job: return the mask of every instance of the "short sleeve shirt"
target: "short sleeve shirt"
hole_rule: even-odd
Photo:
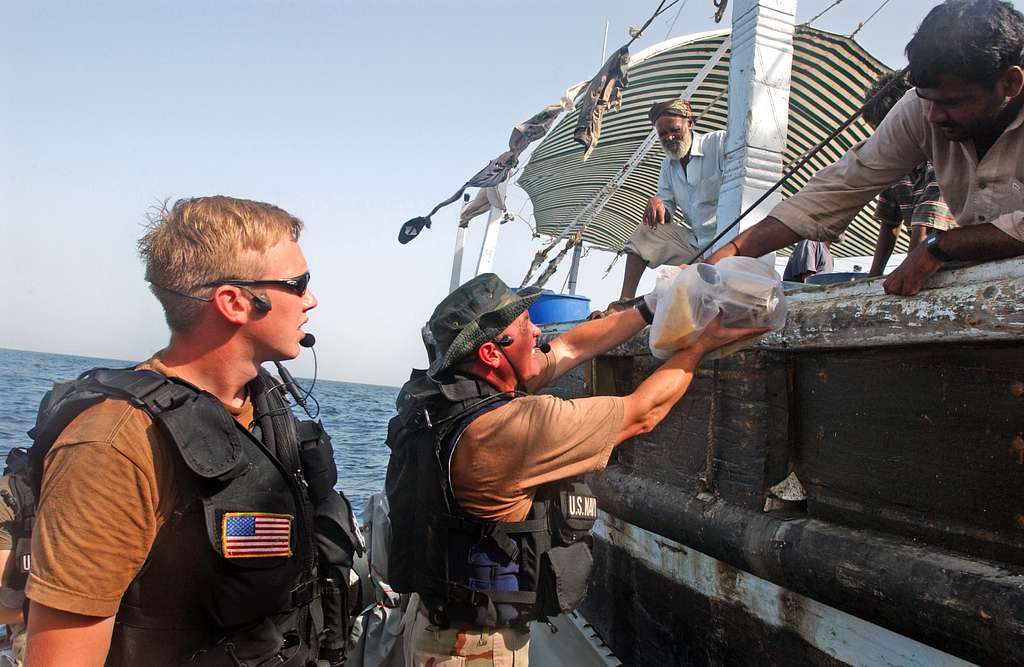
[[[909,226],[920,225],[942,230],[946,230],[956,225],[956,221],[943,198],[932,167],[929,163],[921,163],[916,169],[879,195],[875,218],[883,225],[894,227],[904,224]]]
[[[121,597],[146,560],[157,533],[176,506],[180,457],[174,445],[158,430],[147,413],[123,401],[108,399],[82,412],[63,431],[47,454],[32,545],[33,561],[26,592],[30,599],[50,607],[89,616],[108,617],[117,613]],[[248,399],[240,409],[226,408],[246,427],[252,419],[252,406]],[[174,373],[155,358],[140,366],[173,377]]]
[[[453,493],[461,508],[476,518],[497,521],[521,521],[528,515],[537,488],[545,484],[605,468],[623,421],[623,400],[618,397],[597,397],[568,400],[546,395],[519,397],[473,420],[457,442],[451,466]],[[554,371],[551,360],[543,373],[549,380]]]

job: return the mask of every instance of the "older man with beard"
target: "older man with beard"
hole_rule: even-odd
[[[626,308],[634,297],[645,267],[655,268],[667,264],[679,265],[693,262],[698,248],[715,237],[717,228],[716,212],[724,165],[724,130],[703,134],[693,131],[692,111],[689,102],[676,99],[653,104],[648,117],[656,129],[666,156],[661,165],[657,192],[649,201],[644,212],[643,221],[624,247],[627,259],[620,299],[610,304],[605,314]],[[672,222],[676,209],[684,215],[690,229]]]

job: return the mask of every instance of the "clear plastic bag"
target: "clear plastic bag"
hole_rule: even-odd
[[[673,267],[659,271],[655,291],[657,304],[649,340],[652,354],[659,359],[667,359],[675,352],[693,344],[711,321],[721,312],[723,327],[766,327],[777,330],[785,324],[787,308],[780,279],[772,268],[757,259],[744,257],[729,257],[715,264],[694,264],[681,269]],[[714,356],[721,356],[754,342],[748,339]]]

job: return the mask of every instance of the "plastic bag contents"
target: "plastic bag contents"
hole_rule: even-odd
[[[659,271],[655,289],[657,305],[649,340],[652,354],[659,359],[667,359],[675,352],[693,344],[711,321],[721,312],[723,327],[766,327],[777,330],[785,324],[787,307],[780,280],[772,268],[757,259],[744,257],[728,257],[715,265],[695,264],[684,268],[672,267]],[[753,342],[748,340],[716,355],[721,356]]]

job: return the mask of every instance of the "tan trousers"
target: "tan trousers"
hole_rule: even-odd
[[[485,628],[481,629],[465,630],[453,628],[438,630],[431,627],[428,618],[421,612],[416,612],[414,622],[405,626],[404,634],[406,667],[523,667],[528,666],[529,631],[525,629],[506,628],[493,630]],[[408,613],[412,613],[415,608],[411,606]]]

